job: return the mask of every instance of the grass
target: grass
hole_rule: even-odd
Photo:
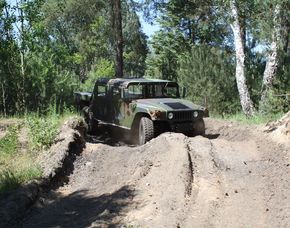
[[[258,114],[252,117],[248,117],[242,113],[239,113],[235,114],[222,116],[216,115],[212,117],[219,119],[223,119],[227,120],[236,121],[246,125],[254,125],[265,124],[271,121],[275,121],[281,118],[284,114],[282,113],[267,115]]]
[[[19,152],[19,147],[18,136],[20,128],[19,124],[12,126],[8,127],[6,135],[0,139],[0,193],[6,192],[6,191],[14,189],[22,183],[27,181],[31,179],[39,177],[41,175],[41,171],[38,166],[34,163],[34,159],[31,153],[23,153]]]
[[[29,140],[30,148],[33,150],[40,151],[38,150],[48,149],[52,144],[58,132],[58,130],[60,126],[64,121],[70,117],[77,116],[74,111],[67,109],[60,115],[55,112],[55,107],[51,107],[47,115],[43,116],[40,116],[36,114],[31,114],[26,116],[25,118],[27,127],[28,127],[29,132],[29,136],[30,142]]]
[[[14,164],[9,164],[9,162],[6,162],[6,168],[3,170],[0,169],[0,194],[15,189],[21,184],[35,178],[41,177],[42,173],[40,168],[35,164],[31,161],[34,160],[30,157],[21,157],[16,164],[20,161],[23,162],[18,167]],[[1,167],[4,164],[2,163]]]
[[[25,123],[28,128],[29,141],[29,145],[31,150],[37,151],[49,148],[53,142],[53,141],[56,136],[58,131],[58,127],[60,123],[59,118],[56,116],[39,117],[35,115],[31,115],[26,117]]]
[[[59,126],[68,118],[77,115],[70,111],[66,111],[63,115],[59,115],[53,112],[52,112],[45,116],[40,116],[36,114],[31,114],[27,115],[23,118],[17,118],[17,124],[14,124],[7,128],[5,136],[0,139],[0,194],[17,188],[21,184],[30,180],[41,177],[42,171],[36,161],[39,154],[45,152],[52,144],[58,132]],[[19,140],[19,135],[22,127],[27,128],[28,140],[28,148],[23,152],[20,147]],[[5,122],[10,120],[8,119],[2,119]]]
[[[11,155],[12,154],[17,150],[18,134],[19,129],[19,125],[15,125],[17,126],[10,126],[7,131],[6,135],[1,139],[0,140],[0,153],[4,155],[3,156],[7,155]]]

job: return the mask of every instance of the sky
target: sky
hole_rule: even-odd
[[[143,17],[143,16],[138,13],[138,17],[139,16],[142,27],[143,32],[149,37],[149,39],[151,38],[154,33],[155,32],[159,30],[159,25],[155,24],[152,25],[146,22],[145,21]]]

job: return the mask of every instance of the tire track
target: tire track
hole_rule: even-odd
[[[70,227],[123,227],[208,227],[275,227],[289,224],[289,210],[287,188],[289,188],[289,165],[289,151],[285,148],[280,147],[260,135],[260,132],[249,131],[250,127],[232,126],[219,126],[218,120],[213,128],[223,131],[218,138],[211,135],[207,138],[199,136],[190,139],[182,134],[166,133],[139,147],[133,147],[120,143],[114,143],[104,144],[98,140],[94,143],[87,143],[85,151],[74,163],[75,168],[68,178],[67,184],[53,191],[43,200],[47,201],[31,214],[31,218],[25,223],[25,227],[49,227],[53,226]],[[212,135],[217,136],[216,132],[212,130]]]

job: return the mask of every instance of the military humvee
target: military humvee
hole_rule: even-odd
[[[99,124],[111,125],[130,130],[132,139],[138,144],[142,145],[158,135],[166,131],[179,132],[189,135],[202,135],[206,132],[203,117],[208,117],[208,111],[204,108],[181,98],[180,93],[180,89],[177,83],[171,81],[155,79],[147,79],[141,78],[135,79],[125,79],[121,78],[113,79],[104,78],[97,81],[94,88],[93,93],[83,93],[79,92],[75,93],[79,108],[83,111],[88,127],[88,131],[92,133],[96,132]],[[182,90],[182,97],[184,97],[186,92],[185,87]]]

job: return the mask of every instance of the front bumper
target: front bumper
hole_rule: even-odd
[[[170,130],[170,131],[175,132],[182,133],[189,132],[194,130],[193,125],[194,127],[193,122],[174,122],[169,124]]]
[[[194,132],[198,126],[197,124],[200,122],[201,118],[200,118],[192,120],[179,122],[180,121],[154,121],[154,125],[157,133],[157,135],[163,132],[168,132],[166,131],[172,132],[183,133],[187,133]]]
[[[202,110],[182,110],[178,111],[175,111],[161,112],[153,118],[153,115],[150,113],[156,129],[158,135],[161,132],[166,132],[166,131],[182,133],[187,133],[195,131],[196,125],[195,123],[198,123],[203,118],[208,116],[208,111],[206,112]],[[173,114],[173,118],[169,118],[169,113]],[[194,115],[195,112],[198,112],[198,116]]]

